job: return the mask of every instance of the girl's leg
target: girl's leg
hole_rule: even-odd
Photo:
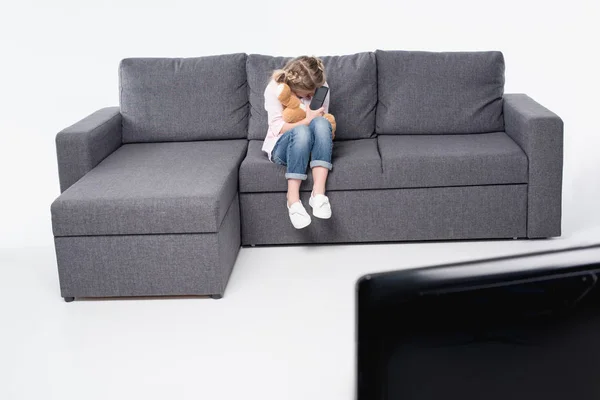
[[[290,131],[290,137],[287,146],[287,170],[285,175],[288,180],[288,190],[287,197],[289,206],[300,200],[299,195],[300,186],[302,181],[307,179],[306,171],[308,164],[313,140],[309,127],[302,125],[294,128]]]
[[[328,173],[332,166],[331,161],[333,144],[332,139],[332,128],[330,123],[323,117],[317,117],[311,121],[309,126],[313,136],[312,157],[310,164],[314,180],[313,191],[310,198],[309,203],[313,210],[313,215],[318,218],[327,219],[331,217],[332,212],[328,197],[324,195]]]
[[[312,171],[314,183],[313,190],[313,195],[324,194],[328,173],[332,168],[331,160],[333,144],[332,137],[332,128],[330,123],[323,117],[317,117],[311,121],[309,126],[313,135],[314,141],[312,148],[312,160],[310,164]]]
[[[288,184],[287,201],[288,213],[293,226],[298,229],[302,229],[311,223],[311,218],[302,204],[299,195],[299,191],[302,180],[307,179],[306,171],[312,145],[312,139],[310,129],[306,126],[298,126],[284,134],[277,142],[272,152],[271,157],[274,162],[283,165],[287,165],[286,176]]]
[[[281,165],[286,165],[287,168],[285,176],[288,182],[288,191],[287,196],[288,202],[288,206],[299,200],[299,189],[302,181],[307,179],[306,171],[308,164],[310,155],[310,151],[313,141],[310,130],[307,126],[298,126],[280,136],[272,152],[271,157],[274,162]]]
[[[298,179],[288,179],[287,182],[288,186],[287,195],[287,201],[288,207],[297,202],[300,200],[299,195],[299,190],[302,180]]]
[[[313,180],[314,178],[313,192],[312,190],[313,195],[321,194],[325,194],[325,190],[326,182],[329,170],[325,167],[316,166],[312,168]]]

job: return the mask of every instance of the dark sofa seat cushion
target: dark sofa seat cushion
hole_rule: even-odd
[[[377,138],[381,154],[385,182],[389,187],[405,188],[505,184],[528,183],[528,162],[527,157],[520,147],[504,132],[480,134],[452,135],[382,135]]]
[[[122,60],[119,67],[120,89],[120,104],[123,121],[123,143],[231,139],[247,138],[249,107],[246,77],[246,53],[237,53],[191,58],[127,58]]]
[[[378,101],[376,117],[376,133],[381,134],[454,134],[504,131],[503,111],[504,73],[505,69],[503,54],[497,51],[477,52],[435,52],[413,51],[390,51],[376,50],[378,77]]]
[[[321,57],[325,66],[327,83],[331,91],[329,112],[335,116],[337,124],[336,135],[336,140],[370,138],[374,137],[375,125],[375,111],[377,100],[377,75],[375,55],[372,51],[348,55],[334,56],[325,56]],[[266,55],[250,54],[247,60],[247,78],[249,87],[250,113],[248,139],[264,140],[268,128],[267,115],[264,105],[264,91],[271,78],[273,70],[282,68],[292,57],[275,57]]]
[[[122,146],[59,196],[51,206],[54,236],[64,236],[217,232],[220,225],[237,191],[238,168],[246,152],[247,140],[126,144]]]
[[[381,161],[377,147],[376,139],[358,139],[360,140],[335,141],[332,156],[333,169],[329,174],[327,182],[327,190],[352,190],[382,188],[384,184],[381,166]],[[266,154],[261,151],[262,141],[250,140],[247,155],[240,167],[240,192],[287,192],[287,182],[285,176],[286,167],[274,163],[268,160]],[[301,183],[301,191],[312,191],[313,182],[312,175],[308,167],[308,179]]]

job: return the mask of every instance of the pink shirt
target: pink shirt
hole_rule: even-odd
[[[281,130],[285,122],[283,119],[283,107],[278,98],[278,83],[271,79],[264,92],[265,104],[265,110],[267,111],[268,121],[268,129],[262,148],[262,150],[268,154],[269,161],[271,159],[271,153],[277,141],[282,135]],[[324,101],[323,107],[325,113],[328,113],[329,105],[330,93],[328,93]],[[300,99],[301,103],[301,107],[308,108],[311,98],[307,97]],[[325,82],[324,86],[328,86],[327,82]]]

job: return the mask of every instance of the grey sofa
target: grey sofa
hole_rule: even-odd
[[[524,94],[504,94],[504,60],[502,52],[419,52],[380,50],[349,55],[323,57],[332,94],[330,108],[338,123],[333,153],[333,167],[327,185],[334,213],[330,220],[317,220],[301,231],[291,227],[285,205],[285,167],[271,163],[260,149],[268,126],[263,103],[263,92],[273,69],[281,67],[289,58],[250,54],[231,54],[193,58],[131,58],[122,60],[119,67],[120,106],[101,109],[57,134],[56,141],[61,195],[50,205],[61,292],[67,302],[76,297],[199,295],[222,297],[241,245],[509,238],[543,238],[561,235],[563,123],[559,117]],[[305,205],[311,190],[311,174],[301,187]]]

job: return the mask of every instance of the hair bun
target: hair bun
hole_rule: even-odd
[[[324,65],[321,59],[315,56],[311,56],[310,58],[316,65],[319,71],[324,72]]]

